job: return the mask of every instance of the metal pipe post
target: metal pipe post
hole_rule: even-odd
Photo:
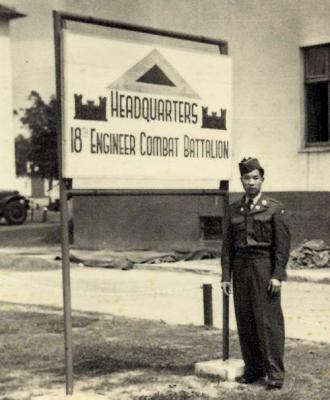
[[[73,353],[72,330],[71,301],[70,265],[69,250],[69,221],[68,202],[66,190],[66,181],[62,178],[60,181],[60,190],[61,194],[60,198],[61,218],[61,241],[62,263],[63,296],[64,312],[64,330],[65,352],[66,385],[66,395],[73,395]]]
[[[223,320],[222,322],[223,340],[222,358],[225,362],[229,357],[229,296],[223,293]],[[227,215],[229,203],[229,181],[222,181],[220,184],[220,189],[225,190],[225,194],[223,196],[223,233],[225,230],[225,225],[227,222]]]
[[[64,336],[65,358],[66,384],[66,395],[73,395],[73,361],[72,338],[71,298],[70,271],[69,246],[69,223],[68,200],[68,190],[72,188],[68,186],[68,180],[64,178],[62,168],[63,164],[62,143],[62,113],[63,91],[62,58],[62,53],[61,38],[63,26],[63,21],[61,15],[57,12],[53,10],[55,52],[56,74],[57,121],[58,160],[59,170],[60,203],[61,219],[61,244],[62,266],[63,293],[64,315]]]
[[[229,357],[229,298],[227,295],[223,294],[223,326],[222,324],[223,332],[223,358],[222,356],[223,361],[226,361]]]
[[[212,327],[213,325],[213,310],[212,289],[212,285],[210,284],[203,284],[203,298],[204,318],[204,325]]]
[[[46,207],[43,208],[42,217],[42,222],[47,222],[47,218],[48,208]]]

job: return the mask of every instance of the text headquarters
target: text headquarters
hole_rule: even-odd
[[[152,135],[142,131],[138,133],[120,133],[108,132],[108,129],[79,127],[71,127],[71,151],[76,154],[85,151],[95,154],[121,155],[128,156],[167,157],[201,158],[220,159],[228,159],[230,154],[229,141],[210,138],[205,131],[205,138],[203,138],[204,129],[199,129],[199,136],[184,134],[179,136],[163,135]],[[108,114],[110,121],[114,119],[123,119],[123,126],[127,120],[143,120],[152,125],[153,121],[168,124],[171,130],[171,123],[180,124],[187,126],[194,126],[194,130],[202,124],[200,120],[199,105],[194,102],[180,101],[148,97],[117,95],[113,96],[113,91]],[[217,133],[214,129],[212,133]]]

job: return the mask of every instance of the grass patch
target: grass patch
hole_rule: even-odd
[[[82,393],[93,393],[102,395],[102,399],[167,400],[208,400],[212,399],[243,400],[262,399],[269,400],[308,400],[312,399],[325,400],[329,398],[330,371],[328,365],[330,354],[330,344],[288,340],[286,355],[287,378],[284,389],[277,392],[266,392],[261,384],[245,386],[237,385],[229,387],[216,381],[194,376],[193,369],[195,362],[221,357],[222,339],[220,330],[193,326],[177,326],[143,320],[104,316],[90,313],[73,314],[74,369],[75,379],[75,389]],[[64,380],[63,320],[60,313],[49,312],[43,307],[37,312],[26,306],[24,310],[18,306],[1,303],[0,348],[0,399],[10,399],[33,398],[33,393],[47,393],[58,390],[63,394]],[[235,334],[231,334],[231,357],[240,357],[238,341]]]
[[[144,395],[136,397],[134,397],[134,400],[190,400],[203,399],[208,400],[210,397],[202,393],[200,393],[193,391],[189,392],[182,390],[181,390],[177,392],[175,391],[167,391],[166,393],[162,393],[158,392],[154,394],[150,395]]]

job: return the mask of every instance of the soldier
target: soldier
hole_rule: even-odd
[[[239,164],[241,179],[245,194],[242,199],[230,205],[225,223],[225,232],[221,256],[222,270],[222,290],[228,296],[231,292],[231,280],[233,281],[234,303],[238,332],[245,369],[244,375],[239,379],[239,383],[250,384],[267,375],[266,386],[267,390],[280,389],[283,384],[285,370],[283,362],[285,337],[283,316],[281,306],[281,282],[286,279],[286,265],[288,260],[290,247],[290,233],[285,220],[285,211],[281,203],[262,194],[261,189],[264,179],[264,170],[256,158],[244,158]]]

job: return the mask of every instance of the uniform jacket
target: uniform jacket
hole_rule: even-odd
[[[249,210],[245,203],[245,196],[240,200],[235,202],[229,206],[229,210],[225,219],[224,235],[221,255],[222,273],[222,281],[230,281],[234,258],[243,256],[241,254],[248,254],[252,257],[258,257],[267,255],[271,257],[273,269],[271,277],[282,281],[286,279],[286,265],[288,261],[290,248],[290,234],[286,220],[284,207],[281,203],[269,197],[262,194],[258,201],[252,210]]]

